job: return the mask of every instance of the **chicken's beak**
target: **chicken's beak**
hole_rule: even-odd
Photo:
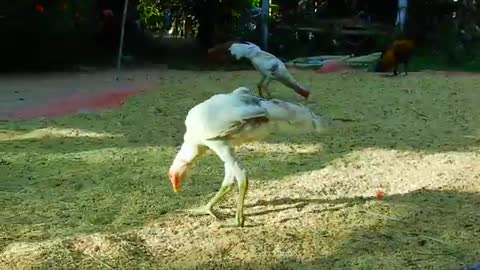
[[[174,182],[176,183],[172,182],[173,189],[175,193],[177,193],[179,189],[180,185],[180,183],[178,182]]]
[[[177,176],[179,175],[175,173],[177,172],[169,172],[169,174],[168,175],[172,185],[173,189],[174,192],[178,192],[180,185],[180,181],[181,183],[180,177]]]
[[[187,172],[188,166],[184,165],[177,168],[174,168],[170,169],[168,175],[173,188],[174,192],[178,192],[180,187],[181,182],[185,176],[186,172]]]

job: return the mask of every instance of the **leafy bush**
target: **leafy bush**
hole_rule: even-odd
[[[93,11],[95,7],[93,0],[73,0],[68,2],[64,1],[47,2],[40,1],[33,3],[30,1],[22,1],[22,5],[18,4],[15,8],[10,9],[2,21],[3,24],[0,31],[2,38],[0,45],[0,51],[4,64],[3,69],[9,69],[8,65],[41,66],[53,64],[61,64],[78,60],[81,57],[82,53],[87,51],[85,46],[94,34],[95,28],[92,27]]]

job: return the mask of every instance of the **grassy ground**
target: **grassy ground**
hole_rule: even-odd
[[[438,52],[433,52],[428,49],[420,48],[416,50],[414,55],[409,66],[411,71],[432,70],[445,70],[452,71],[475,72],[480,72],[480,55],[476,54],[472,54],[471,56],[464,55],[463,57],[457,57],[456,61],[449,60],[447,56]]]
[[[211,269],[215,268],[272,269],[461,269],[480,261],[480,194],[480,97],[477,77],[445,77],[436,75],[412,74],[407,77],[389,78],[358,72],[342,74],[319,75],[309,71],[296,71],[295,76],[313,90],[312,100],[307,103],[315,112],[333,117],[353,118],[360,121],[336,126],[327,134],[298,136],[278,135],[265,142],[248,144],[239,148],[238,153],[251,176],[252,185],[247,196],[247,227],[240,229],[220,229],[220,222],[208,217],[187,217],[174,211],[203,204],[216,192],[223,177],[223,165],[212,153],[199,160],[178,195],[172,192],[166,173],[184,131],[183,120],[189,108],[213,94],[232,90],[240,85],[253,86],[259,78],[257,72],[207,72],[165,71],[160,84],[151,91],[132,98],[119,110],[31,121],[0,123],[0,207],[0,269]],[[277,83],[271,83],[273,93],[280,98],[297,100],[295,94]],[[229,215],[234,215],[234,197],[230,196],[219,211]],[[379,188],[386,193],[384,200],[376,200],[373,196]]]

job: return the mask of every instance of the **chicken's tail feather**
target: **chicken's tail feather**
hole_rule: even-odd
[[[285,77],[284,75],[280,80],[284,85],[292,89],[297,93],[307,99],[309,97],[310,93],[310,91],[302,86],[288,73]]]
[[[323,132],[327,127],[326,123],[323,118],[317,115],[310,109],[303,105],[275,99],[264,101],[263,102],[262,106],[267,110],[268,118],[275,127],[285,132],[302,133],[312,131],[319,132]]]

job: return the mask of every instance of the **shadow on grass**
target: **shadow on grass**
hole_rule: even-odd
[[[166,174],[174,152],[173,147],[161,149],[153,147],[149,150],[142,147],[117,148],[113,147],[71,154],[57,153],[32,152],[12,159],[3,159],[1,166],[3,175],[0,188],[0,200],[4,209],[0,215],[2,230],[6,237],[6,242],[14,241],[40,240],[60,236],[67,236],[81,232],[109,231],[140,226],[149,220],[154,220],[166,213],[185,208],[206,200],[217,191],[223,178],[222,163],[213,155],[209,155],[198,163],[192,171],[192,175],[183,182],[179,195],[173,192]],[[293,170],[310,170],[319,169],[312,163],[308,168],[298,169],[298,165],[305,158],[301,155],[293,157],[288,161],[279,162],[275,157],[260,153],[251,153],[245,167],[261,158],[266,166],[281,166],[278,168]],[[272,181],[281,178],[281,170],[272,169],[269,174],[264,174],[262,168],[257,167],[250,170],[258,181]],[[30,230],[34,232],[24,233]]]
[[[307,225],[301,226],[294,222],[268,224],[260,227],[229,230],[213,229],[191,231],[191,226],[178,226],[178,221],[162,223],[161,227],[144,228],[147,234],[143,236],[147,241],[131,236],[136,234],[120,234],[103,237],[110,241],[115,240],[111,249],[115,250],[115,243],[123,248],[121,257],[111,257],[102,254],[111,250],[101,250],[89,255],[80,252],[67,243],[47,251],[35,265],[41,268],[50,269],[63,265],[67,261],[77,269],[94,269],[107,266],[114,269],[314,269],[466,269],[480,262],[480,243],[477,239],[480,235],[478,208],[480,204],[480,194],[448,190],[434,190],[422,189],[413,192],[386,196],[382,201],[365,198],[341,198],[332,200],[302,199],[285,197],[280,199],[262,200],[250,206],[278,206],[286,208],[294,204],[305,203],[314,208],[297,218]],[[196,242],[187,241],[182,236],[195,235]],[[176,246],[174,251],[165,251],[172,245]],[[185,241],[176,241],[177,237]],[[29,265],[28,259],[23,265]]]
[[[89,137],[61,138],[49,136],[24,140],[1,141],[0,169],[7,175],[1,178],[0,201],[5,210],[5,232],[9,237],[9,241],[43,239],[59,235],[102,230],[114,230],[120,227],[138,226],[147,220],[205,199],[217,190],[223,177],[223,167],[216,156],[210,155],[198,161],[190,179],[183,184],[184,196],[173,195],[166,177],[168,167],[175,154],[175,147],[181,143],[184,128],[183,121],[188,109],[215,93],[257,81],[258,73],[211,72],[173,72],[168,74],[159,89],[134,97],[120,110],[45,120],[5,123],[0,130],[27,132],[44,127],[69,128],[124,136],[119,138],[93,138]],[[480,118],[479,95],[474,86],[477,81],[471,78],[456,79],[421,76],[391,80],[367,74],[327,75],[313,75],[308,72],[297,72],[298,79],[309,84],[315,95],[308,104],[314,111],[334,117],[354,118],[360,121],[337,127],[325,135],[275,136],[266,142],[290,145],[322,145],[322,150],[308,153],[258,152],[240,151],[240,156],[253,178],[263,181],[277,180],[293,174],[318,170],[334,160],[357,150],[372,148],[433,153],[448,151],[471,151],[479,147]],[[284,99],[291,99],[295,95],[285,88],[275,87],[277,96]],[[23,234],[35,224],[39,224],[34,234]]]
[[[287,198],[259,201],[256,205],[288,206],[300,203],[311,204],[320,207],[325,204],[343,204],[343,218],[335,221],[342,231],[337,236],[334,227],[322,227],[321,223],[314,225],[311,220],[317,218],[333,218],[331,212],[338,211],[338,207],[312,213],[312,217],[304,216],[310,227],[304,227],[297,233],[304,234],[304,239],[299,236],[298,240],[285,242],[284,238],[296,231],[287,231],[284,227],[277,223],[278,231],[272,235],[249,235],[252,239],[247,242],[258,256],[250,258],[250,262],[241,262],[233,251],[223,257],[223,260],[214,260],[204,263],[189,263],[186,269],[210,269],[214,268],[229,269],[466,269],[475,265],[480,261],[480,227],[476,226],[480,221],[477,209],[480,205],[480,196],[476,193],[469,193],[450,191],[420,190],[411,193],[386,196],[383,201],[372,201],[367,198],[360,198],[332,200],[291,199]],[[274,253],[281,245],[285,251],[290,249],[289,256],[298,256],[294,259]],[[264,251],[259,243],[272,248]],[[324,216],[317,216],[320,212]]]

